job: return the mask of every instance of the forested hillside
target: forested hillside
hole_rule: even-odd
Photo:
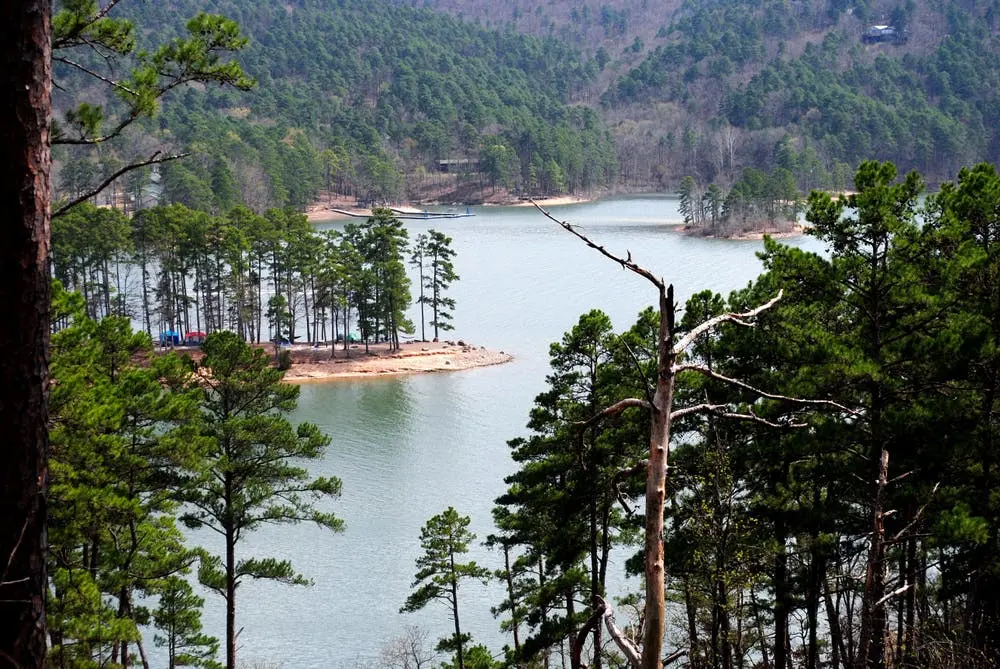
[[[992,0],[922,3],[910,1],[788,0],[660,1],[563,3],[511,2],[509,12],[491,12],[492,3],[481,1],[428,0],[421,3],[494,26],[512,25],[535,34],[553,34],[584,45],[603,69],[587,98],[600,98],[601,110],[616,136],[623,181],[637,186],[675,188],[684,175],[693,175],[701,185],[734,183],[743,168],[787,167],[775,147],[787,135],[796,154],[791,165],[803,190],[817,185],[844,187],[856,164],[866,158],[891,159],[906,169],[919,169],[932,181],[952,177],[959,166],[975,160],[996,160],[997,78],[1000,71],[996,39],[998,3]],[[863,36],[874,24],[897,27],[906,40],[866,43]]]
[[[431,11],[406,9],[384,2],[309,0],[288,3],[178,0],[174,2],[123,5],[150,44],[165,41],[183,28],[181,19],[203,11],[225,14],[238,22],[250,42],[238,59],[259,84],[249,93],[216,89],[189,90],[178,103],[166,105],[155,129],[175,148],[194,151],[194,158],[164,167],[162,184],[168,199],[199,208],[223,211],[241,200],[260,210],[269,206],[303,206],[316,197],[321,187],[331,187],[372,200],[400,199],[426,175],[439,169],[439,160],[484,160],[484,173],[475,179],[497,186],[518,186],[542,193],[607,186],[615,176],[614,148],[594,109],[567,105],[572,92],[589,85],[598,67],[564,43],[479,28]],[[83,191],[95,174],[96,152],[78,151],[66,156],[59,183],[67,195]]]
[[[169,149],[192,151],[194,158],[164,166],[159,189],[142,191],[145,174],[132,179],[132,200],[159,197],[219,213],[242,201],[260,212],[270,206],[304,207],[326,189],[380,202],[449,192],[450,200],[496,193],[541,195],[615,188],[675,191],[687,175],[703,190],[716,183],[725,190],[742,179],[747,168],[790,171],[802,192],[814,187],[847,188],[855,165],[867,157],[894,161],[904,170],[919,169],[932,184],[952,177],[960,165],[996,158],[1000,61],[996,40],[998,0],[921,4],[891,0],[761,0],[548,3],[433,0],[298,0],[286,3],[178,0],[150,5],[123,4],[151,45],[180,32],[183,18],[204,10],[234,17],[250,40],[238,59],[259,84],[250,93],[213,88],[186,91],[181,102],[167,105],[150,129]],[[86,191],[92,181],[131,156],[83,149],[61,154],[58,184],[66,197]],[[891,26],[897,39],[865,40],[865,32],[878,25]]]

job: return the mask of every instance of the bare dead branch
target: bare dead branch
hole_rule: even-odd
[[[689,651],[686,649],[680,649],[668,655],[663,659],[662,664],[665,667],[671,664],[677,660],[687,655]]]
[[[630,517],[634,514],[635,510],[630,503],[627,495],[621,489],[620,485],[625,479],[643,472],[648,468],[649,460],[642,460],[631,468],[619,470],[612,478],[611,484],[616,494],[617,499],[627,516]]]
[[[95,78],[112,87],[134,96],[138,95],[134,90],[120,83],[102,75],[81,64],[71,60],[63,56],[54,56],[52,60],[77,69]]]
[[[680,418],[685,417],[689,415],[701,413],[716,413],[728,408],[728,404],[716,404],[704,403],[695,405],[676,410],[671,413],[671,421]]]
[[[888,481],[889,485],[896,483],[905,479],[914,473],[914,470],[910,470]]]
[[[729,405],[723,404],[699,404],[672,412],[670,420],[698,413],[711,415],[730,420],[738,420],[755,422],[768,427],[784,429],[793,428],[798,429],[808,427],[808,424],[802,423],[776,422],[768,420],[756,414],[751,410],[746,413],[727,411]]]
[[[639,669],[641,662],[641,654],[635,644],[622,633],[615,624],[613,608],[602,598],[599,598],[602,605],[605,625],[610,635],[624,655],[631,666],[635,669]]]
[[[809,426],[805,423],[780,423],[768,420],[755,414],[751,410],[747,413],[729,412],[721,412],[713,414],[722,418],[730,420],[738,420],[754,422],[769,427],[781,429],[802,429]]]
[[[531,198],[530,203],[546,217],[574,235],[581,240],[588,246],[596,250],[606,257],[621,265],[625,269],[645,278],[661,291],[665,290],[665,283],[662,279],[658,278],[650,271],[632,261],[630,252],[625,259],[607,250],[602,246],[594,242],[567,222],[558,220]]]
[[[109,186],[113,181],[127,173],[136,169],[155,164],[159,164],[179,159],[188,156],[188,153],[160,156],[161,151],[157,151],[147,160],[127,165],[106,178],[102,183],[93,189],[62,206],[51,214],[53,218],[63,215],[71,208],[95,196]]]
[[[593,425],[606,417],[621,414],[625,409],[632,408],[639,408],[652,409],[652,404],[646,400],[635,398],[626,398],[615,403],[609,406],[585,421],[576,423],[581,429],[585,429]]]
[[[859,413],[831,400],[810,400],[767,392],[743,381],[722,375],[702,365],[694,364],[682,364],[672,367],[675,374],[690,371],[696,372],[705,376],[754,393],[764,398],[806,405],[831,407],[858,418]]]
[[[920,520],[924,512],[935,496],[941,484],[938,481],[933,488],[926,502],[917,510],[910,522],[891,538],[891,543],[896,543],[906,536]]]
[[[0,585],[8,583],[7,576],[13,564],[16,555],[24,539],[25,534],[30,524],[32,517],[29,515],[25,520],[23,524],[17,540],[8,558],[8,560],[3,572],[0,576]]]
[[[909,589],[915,586],[915,583],[911,583],[903,586],[885,595],[876,602],[875,605],[876,607],[881,605],[885,603],[891,599],[904,593]]]
[[[634,365],[637,372],[642,378],[646,399],[651,407],[653,404],[653,395],[651,386],[649,380],[642,367],[637,357],[634,352],[624,339],[622,335],[618,335],[618,340],[628,353]]]
[[[778,302],[783,297],[783,290],[779,290],[778,294],[771,300],[749,311],[738,313],[732,312],[719,315],[705,321],[693,329],[676,343],[673,348],[673,353],[677,355],[683,352],[699,337],[726,322],[748,327],[752,325],[746,319],[752,319]]]

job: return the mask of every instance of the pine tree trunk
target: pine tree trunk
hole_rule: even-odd
[[[889,453],[882,449],[873,505],[873,531],[866,568],[866,575],[860,632],[861,649],[857,658],[857,669],[867,669],[884,666],[886,615],[886,603],[880,601],[885,591],[885,551],[883,510],[887,478]]]
[[[45,600],[46,596],[46,486],[48,375],[51,286],[50,263],[50,165],[49,129],[51,117],[51,2],[47,0],[24,0],[6,5],[0,35],[0,171],[0,255],[0,299],[9,316],[0,333],[0,429],[4,442],[4,454],[0,461],[0,597],[0,657],[3,665],[26,669],[43,667],[46,650]]]
[[[460,623],[458,603],[458,576],[455,570],[454,550],[450,554],[451,569],[452,573],[451,580],[451,600],[454,625],[457,656],[457,669],[465,669],[464,662],[463,645],[460,627]]]
[[[236,669],[236,582],[235,569],[236,565],[235,552],[235,532],[232,526],[225,527],[226,562],[226,669]],[[230,474],[226,473],[226,487],[225,502],[227,510],[232,508]]]
[[[832,595],[829,581],[824,575],[823,594],[826,611],[827,624],[829,629],[831,652],[831,669],[840,669],[842,661],[846,663],[848,658],[840,623],[839,612]]]
[[[788,557],[786,552],[787,532],[783,516],[779,516],[775,523],[775,537],[777,545],[774,566],[774,588],[775,592],[774,613],[774,668],[779,669],[785,669],[788,665],[786,640],[788,636],[789,601],[787,566]]]
[[[690,584],[685,580],[684,589],[684,597],[687,620],[688,650],[688,656],[690,660],[690,666],[696,669],[701,665],[701,658],[698,638],[697,615],[696,606],[692,596]]]

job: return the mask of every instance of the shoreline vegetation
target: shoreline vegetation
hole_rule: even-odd
[[[328,346],[315,347],[308,344],[296,344],[288,349],[291,353],[292,365],[285,373],[283,381],[287,383],[322,382],[381,378],[393,376],[459,371],[508,363],[514,359],[511,354],[471,345],[461,340],[442,341],[413,341],[402,343],[399,350],[390,350],[387,343],[370,344],[366,353],[364,344],[352,343],[346,352],[338,342],[334,358]],[[169,349],[157,349],[157,354],[172,350],[190,355],[195,359],[201,358],[201,348],[180,346]],[[273,346],[263,342],[257,346],[274,357]]]
[[[806,226],[796,223],[781,222],[771,225],[766,223],[726,234],[711,234],[705,226],[687,225],[682,221],[663,221],[664,226],[686,235],[717,239],[740,241],[760,240],[767,236],[778,239],[797,237],[804,234]],[[354,198],[341,197],[327,201],[314,203],[305,212],[309,223],[322,223],[372,215],[372,209],[358,207]],[[607,195],[589,196],[565,195],[534,199],[533,202],[544,208],[555,207],[596,202]],[[501,202],[464,203],[453,205],[457,207],[477,206],[488,207],[506,206],[517,207],[533,207],[532,201],[528,199],[511,198]],[[426,210],[419,204],[408,203],[390,205],[393,211],[404,214],[422,214]],[[440,204],[430,203],[426,206],[443,206]],[[833,195],[843,196],[842,192]]]

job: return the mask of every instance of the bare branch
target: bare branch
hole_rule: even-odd
[[[680,649],[665,657],[662,662],[662,666],[666,667],[681,658],[688,654],[688,649]]]
[[[941,484],[940,482],[937,482],[931,492],[927,501],[919,508],[910,522],[896,534],[892,537],[891,542],[895,543],[908,534],[919,521],[927,507],[935,496]]]
[[[911,583],[903,586],[887,594],[877,601],[874,606],[878,607],[893,598],[902,594],[917,584]]]
[[[657,277],[650,271],[632,261],[630,252],[627,258],[623,258],[610,252],[601,246],[592,241],[566,221],[560,221],[533,200],[529,200],[534,207],[545,216],[581,240],[588,246],[596,250],[606,257],[618,263],[625,269],[645,278],[661,291],[665,290],[665,284],[663,280]]]
[[[157,151],[148,159],[141,162],[128,165],[120,169],[108,177],[99,185],[93,189],[62,206],[51,214],[53,219],[64,214],[73,207],[95,196],[106,188],[116,179],[129,172],[139,168],[155,164],[159,164],[186,157],[188,153],[160,156],[161,151]]]
[[[7,580],[7,576],[14,561],[16,555],[23,541],[32,517],[29,515],[25,520],[16,542],[8,558],[8,560],[3,572],[0,576],[0,585],[9,583]]]
[[[635,510],[629,502],[628,496],[622,491],[620,485],[622,481],[630,477],[638,474],[646,470],[649,464],[648,460],[642,460],[631,468],[619,470],[612,478],[611,484],[616,494],[617,499],[628,517],[630,517],[634,514]]]
[[[618,335],[619,342],[625,349],[628,353],[638,373],[642,378],[647,402],[652,406],[653,404],[653,395],[651,386],[649,380],[642,367],[637,357],[622,335]]]
[[[671,413],[671,420],[695,414],[708,414],[731,420],[739,420],[750,421],[774,428],[804,428],[809,426],[804,423],[782,423],[771,421],[757,415],[751,410],[746,413],[727,411],[729,404],[710,404],[704,403],[680,409]]]
[[[705,321],[693,329],[673,346],[673,352],[676,356],[684,351],[699,337],[717,327],[723,323],[728,322],[747,327],[752,325],[745,320],[753,318],[762,312],[774,306],[783,296],[783,290],[779,290],[778,294],[771,300],[749,311],[740,313],[731,312],[716,316]]]
[[[622,633],[615,624],[614,619],[614,612],[611,606],[602,598],[597,598],[600,600],[606,627],[610,635],[624,655],[629,663],[634,669],[638,669],[641,664],[641,654],[635,644]]]
[[[62,63],[79,70],[103,82],[112,87],[116,88],[133,96],[137,96],[136,92],[130,88],[120,83],[102,75],[92,70],[81,64],[62,56],[54,56],[51,60]]]
[[[754,422],[769,427],[783,429],[801,429],[809,426],[805,423],[780,423],[771,421],[757,415],[751,411],[747,413],[727,412],[721,412],[713,414],[722,418],[730,420],[740,420]]]
[[[649,401],[636,398],[626,398],[615,403],[604,409],[587,420],[575,424],[582,429],[586,429],[606,417],[619,414],[628,408],[639,408],[652,409],[653,405]]]
[[[676,410],[671,413],[671,421],[693,414],[704,413],[711,413],[716,414],[721,411],[728,408],[728,404],[715,404],[704,403],[695,405]]]
[[[859,413],[831,400],[812,400],[793,397],[767,392],[743,381],[722,375],[702,365],[694,364],[683,364],[673,366],[673,373],[678,374],[688,371],[696,372],[705,376],[754,393],[765,398],[799,404],[818,406],[828,406],[858,418]]]

